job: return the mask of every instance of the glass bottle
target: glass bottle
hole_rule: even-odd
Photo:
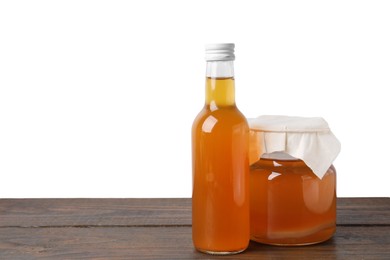
[[[233,62],[234,58],[234,44],[213,44],[206,46],[206,86],[205,105],[194,121],[192,129],[193,192],[192,197],[192,230],[193,242],[196,249],[202,252],[212,254],[232,254],[242,252],[247,248],[249,241],[249,161],[248,153],[249,137],[249,129],[246,119],[236,106],[235,101],[235,92]]]
[[[336,229],[336,170],[332,165],[321,179],[317,177],[309,167],[301,160],[286,156],[287,155],[262,158],[250,166],[250,195],[251,193],[250,204],[251,240],[267,244],[291,246],[313,244],[321,242],[331,238]]]

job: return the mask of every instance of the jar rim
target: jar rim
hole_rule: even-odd
[[[280,152],[265,153],[262,155],[260,159],[271,159],[280,160],[293,161],[297,161],[301,160],[301,159],[294,157],[287,153],[279,151]]]

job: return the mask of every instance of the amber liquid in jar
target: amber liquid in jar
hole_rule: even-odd
[[[250,166],[250,217],[251,239],[255,241],[267,244],[280,245],[302,245],[318,243],[327,240],[334,234],[336,227],[336,174],[335,169],[332,165],[320,180],[302,160],[289,160],[261,159]]]
[[[206,104],[193,123],[192,132],[193,177],[192,216],[192,225],[193,243],[197,250],[211,254],[226,254],[239,253],[246,249],[249,243],[249,161],[248,154],[249,130],[246,119],[236,107],[234,97],[234,78],[214,78],[206,77]]]

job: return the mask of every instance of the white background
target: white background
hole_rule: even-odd
[[[191,197],[191,151],[190,130],[193,119],[203,106],[205,66],[204,57],[204,43],[236,42],[236,101],[242,112],[249,118],[264,114],[279,114],[324,117],[342,144],[342,151],[334,163],[338,171],[338,196],[389,196],[390,126],[389,122],[390,54],[390,1],[385,1],[171,1],[0,1],[0,197]]]

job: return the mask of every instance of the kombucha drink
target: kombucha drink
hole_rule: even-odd
[[[255,241],[267,244],[292,246],[318,243],[327,240],[334,234],[336,227],[336,171],[332,165],[322,179],[319,179],[303,161],[298,160],[261,159],[251,166],[250,181],[250,191],[251,195],[250,202],[251,239]]]
[[[246,119],[237,108],[235,104],[235,91],[233,69],[233,59],[229,60],[207,60],[206,91],[205,105],[194,121],[192,129],[193,190],[192,199],[192,228],[193,242],[196,249],[202,252],[212,254],[232,254],[241,252],[247,248],[249,241],[249,161],[248,155],[249,131]]]

